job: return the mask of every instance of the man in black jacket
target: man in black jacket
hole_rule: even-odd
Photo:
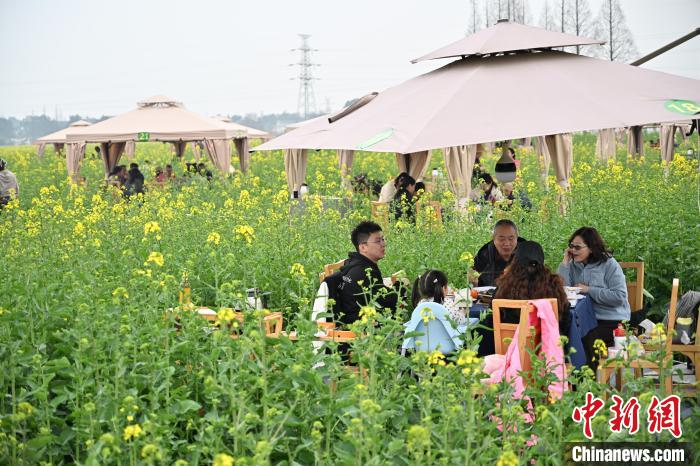
[[[361,307],[375,302],[378,307],[396,310],[399,300],[399,282],[392,288],[384,286],[381,271],[376,263],[385,256],[385,242],[381,227],[374,222],[364,221],[357,225],[352,232],[351,239],[356,251],[350,252],[348,258],[340,270],[343,278],[338,297],[339,301],[340,315],[335,317],[336,321],[346,324],[350,324],[358,320]]]
[[[474,264],[474,270],[480,273],[478,280],[478,286],[496,286],[496,280],[503,272],[511,258],[516,248],[518,243],[526,240],[518,236],[518,230],[516,225],[512,220],[502,219],[495,224],[491,241],[480,248],[475,257]]]

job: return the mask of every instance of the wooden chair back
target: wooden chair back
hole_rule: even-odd
[[[628,296],[628,300],[632,313],[643,309],[644,305],[644,296],[643,292],[644,288],[644,262],[620,262],[620,265],[623,270],[634,270],[635,277],[634,281],[626,281]]]
[[[665,354],[665,359],[671,359],[672,349],[673,334],[675,326],[676,318],[678,296],[679,284],[679,279],[674,277],[672,284],[671,300],[669,305],[668,322],[666,331]]]
[[[345,258],[337,262],[324,265],[323,273],[322,271],[319,275],[319,279],[322,283],[324,279],[332,274],[343,266],[345,262]]]
[[[377,201],[371,201],[371,218],[375,221],[381,224],[387,224],[389,220],[389,216],[390,204]]]
[[[529,350],[535,350],[541,339],[541,335],[537,334],[531,335],[529,325],[529,314],[532,309],[527,300],[494,299],[492,303],[495,347],[496,354],[506,354],[509,344],[508,338],[511,342],[515,334],[516,329],[520,328],[517,342],[520,356],[522,370],[526,371],[531,369],[531,364]],[[501,321],[501,309],[520,309],[519,323],[505,323]],[[547,298],[553,310],[555,316],[558,320],[558,304],[556,298]]]

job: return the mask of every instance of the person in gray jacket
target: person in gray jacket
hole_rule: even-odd
[[[631,315],[624,273],[596,229],[591,227],[581,227],[570,236],[568,247],[565,251],[563,260],[558,269],[558,274],[562,277],[565,286],[581,287],[581,293],[588,295],[592,301],[599,327],[594,328],[583,338],[583,342],[589,367],[595,370],[597,366],[597,358],[593,350],[593,343],[598,339],[602,340],[608,347],[613,346],[614,340],[613,332],[621,321],[629,320]]]

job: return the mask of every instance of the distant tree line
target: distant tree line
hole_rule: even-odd
[[[38,138],[65,128],[72,123],[81,119],[93,123],[109,118],[109,116],[103,116],[99,118],[83,117],[79,115],[71,115],[68,120],[57,120],[45,115],[33,115],[19,119],[14,117],[0,118],[0,145],[18,145],[29,144]],[[301,121],[303,117],[297,113],[284,112],[275,114],[258,114],[234,115],[230,116],[231,121],[276,134],[282,133],[287,125]]]
[[[518,23],[536,26],[555,31],[607,41],[605,45],[566,47],[565,52],[587,55],[612,61],[630,62],[639,57],[639,53],[631,33],[627,25],[624,13],[619,0],[604,0],[596,16],[592,12],[588,0],[546,0],[542,8],[538,22],[533,20],[527,0],[469,0],[467,8],[467,21],[466,34],[472,34],[480,30],[494,25],[500,19],[508,19]]]
[[[101,121],[109,117],[105,116],[98,118],[81,117],[80,115],[71,115],[68,120],[57,120],[45,115],[32,115],[19,119],[14,117],[4,118],[0,118],[0,145],[16,145],[29,144],[38,138],[67,127],[72,123],[81,119],[93,123]]]

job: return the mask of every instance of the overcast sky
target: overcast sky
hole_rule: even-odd
[[[299,82],[293,79],[300,69],[288,65],[299,61],[299,52],[290,51],[300,45],[299,33],[310,34],[314,62],[321,66],[314,69],[316,102],[319,110],[339,108],[348,100],[375,90],[380,91],[443,64],[444,60],[412,65],[409,60],[465,36],[468,14],[468,0],[264,0],[194,1],[172,0],[0,0],[0,116],[22,117],[29,114],[49,114],[94,116],[117,114],[134,108],[136,101],[155,94],[165,94],[183,102],[190,109],[207,115],[226,114],[266,113],[297,110]],[[621,0],[628,22],[641,56],[700,26],[700,0]],[[700,36],[643,65],[647,68],[700,79]],[[528,0],[533,23],[537,25],[544,0]],[[596,16],[602,0],[590,0],[591,9]]]

